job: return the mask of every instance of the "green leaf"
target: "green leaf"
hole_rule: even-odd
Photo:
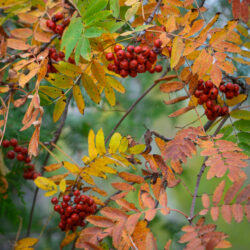
[[[112,10],[113,14],[113,16],[117,18],[119,15],[120,11],[119,0],[110,0],[110,9]]]
[[[64,33],[63,33],[61,45],[61,49],[62,51],[65,46],[65,51],[66,51],[65,55],[65,59],[67,60],[75,47],[81,36],[83,25],[81,19],[82,18],[73,18],[70,23],[68,27]]]
[[[54,102],[50,99],[49,98],[49,97],[41,92],[39,92],[40,104],[42,106],[47,106],[53,103]]]
[[[80,55],[85,59],[89,61],[91,58],[91,49],[89,41],[87,38],[82,38],[81,46],[80,51]]]
[[[103,9],[107,6],[108,2],[108,0],[92,0],[88,5],[88,7],[83,15],[83,19],[84,21],[95,14]]]
[[[98,12],[96,14],[88,17],[85,21],[85,25],[88,26],[92,25],[99,21],[100,20],[104,20],[104,19],[112,14],[110,10],[106,10]]]
[[[250,156],[250,145],[245,143],[240,143],[237,145],[245,151],[243,152],[249,156]]]
[[[249,144],[250,142],[250,133],[243,132],[239,132],[241,133],[238,133],[238,136],[240,143],[244,143]]]
[[[250,132],[250,122],[247,120],[239,120],[233,123],[233,125],[239,130],[245,132]]]
[[[96,26],[105,28],[106,29],[111,33],[114,33],[115,32],[123,26],[126,22],[122,21],[118,22],[111,20],[113,21],[100,22],[96,23]]]
[[[89,27],[91,28],[87,28],[84,32],[84,36],[88,38],[93,38],[101,36],[105,31],[101,28],[95,27]]]
[[[237,109],[230,112],[230,114],[231,117],[238,119],[250,120],[250,111],[245,110],[241,110]]]
[[[72,79],[64,75],[62,75],[54,73],[50,73],[48,77],[46,79],[53,85],[60,88],[69,88],[74,85],[74,83]]]
[[[232,131],[233,133],[233,128],[231,124],[228,125],[224,127],[220,130],[220,133],[224,134],[223,139],[226,139],[230,134],[231,136]]]
[[[78,76],[82,71],[80,67],[70,63],[64,61],[60,61],[59,64],[53,64],[54,67],[61,73],[67,76],[74,78]]]
[[[56,122],[57,122],[63,113],[64,110],[66,105],[66,97],[64,96],[58,100],[55,105],[53,113],[53,121]]]
[[[54,87],[46,86],[40,86],[39,91],[43,92],[45,94],[50,97],[54,99],[57,98],[63,94],[63,91],[60,89]]]
[[[135,15],[140,5],[140,2],[135,2],[137,3],[133,4],[131,8],[129,8],[125,14],[125,20],[128,21]]]

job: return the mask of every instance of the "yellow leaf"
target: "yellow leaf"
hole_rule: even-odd
[[[140,6],[140,2],[137,2],[133,4],[132,7],[127,10],[125,14],[125,20],[127,21],[131,19],[135,14]]]
[[[62,114],[65,108],[66,104],[66,96],[64,96],[58,100],[55,105],[53,113],[53,121],[56,122],[58,121]]]
[[[82,84],[90,98],[96,103],[99,104],[101,98],[100,95],[99,91],[96,85],[90,76],[86,74],[82,74]]]
[[[5,93],[9,91],[9,86],[4,86],[0,87],[0,93]]]
[[[114,154],[117,150],[119,148],[122,136],[118,133],[114,133],[112,137],[111,138],[109,145],[109,152],[110,154]]]
[[[60,88],[70,88],[74,83],[72,79],[71,78],[64,75],[61,75],[57,73],[58,74],[54,73],[50,73],[48,77],[46,79],[53,85]]]
[[[119,148],[119,152],[122,153],[126,152],[128,148],[128,139],[125,137],[124,136],[121,140]]]
[[[19,249],[23,249],[34,246],[38,241],[38,239],[34,238],[24,238],[20,240],[16,243],[15,248],[15,250]]]
[[[47,86],[40,86],[39,89],[39,91],[54,99],[55,99],[63,95],[63,91],[62,90],[55,87]]]
[[[226,102],[227,105],[230,106],[234,106],[239,103],[243,102],[247,97],[247,95],[243,94],[242,94],[238,95],[238,96],[231,99],[227,99]]]
[[[92,129],[89,131],[88,140],[88,150],[90,159],[93,159],[97,157],[97,151],[95,145],[95,135],[93,130]]]
[[[246,61],[242,58],[237,57],[233,57],[233,61],[234,60],[242,64],[250,65],[250,62],[248,61]]]
[[[96,137],[96,148],[99,154],[102,155],[106,153],[105,143],[103,130],[101,129],[97,132]]]
[[[245,27],[240,24],[238,24],[236,28],[240,34],[246,37],[248,36],[248,31]]]
[[[83,97],[79,86],[78,85],[74,85],[73,88],[73,95],[77,105],[78,109],[81,114],[84,114],[85,103]]]
[[[66,189],[66,180],[64,179],[62,179],[59,184],[59,188],[62,193],[64,193]]]
[[[110,104],[111,106],[115,106],[116,102],[116,97],[114,91],[111,87],[107,86],[106,86],[105,90],[105,94],[106,98]]]
[[[57,186],[53,181],[48,179],[49,178],[43,177],[37,177],[34,181],[34,182],[38,188],[42,189],[46,191],[51,191],[56,193],[57,191]]]
[[[215,22],[219,19],[220,13],[217,13],[211,20],[203,30],[201,31],[200,36],[201,38],[203,35],[204,34],[213,26]]]
[[[146,146],[143,144],[139,144],[134,146],[130,148],[129,149],[129,153],[134,154],[139,154],[143,152],[145,150]]]
[[[91,66],[91,70],[93,75],[98,82],[101,86],[106,87],[106,81],[105,72],[103,67],[97,60],[93,60]]]
[[[70,234],[67,232],[65,237],[62,241],[60,245],[61,249],[62,249],[73,241],[74,241],[74,240],[77,236],[78,235],[77,232],[74,232]]]
[[[109,85],[116,90],[121,93],[125,93],[126,91],[122,84],[120,82],[114,78],[109,76],[106,77],[106,78]]]
[[[170,63],[172,69],[177,65],[182,55],[184,49],[184,45],[185,45],[182,40],[183,39],[179,37],[175,37],[173,41],[173,45],[172,52],[171,56]]]
[[[83,172],[81,172],[80,175],[85,182],[91,185],[96,185],[93,179],[87,174]]]
[[[62,163],[61,162],[59,163],[51,164],[44,167],[44,170],[48,172],[54,171],[62,167]]]
[[[67,76],[74,78],[78,76],[82,71],[80,67],[70,63],[64,61],[60,61],[59,64],[53,64],[54,67],[61,73]]]
[[[63,161],[63,165],[67,170],[73,174],[77,174],[81,172],[80,171],[79,167],[69,162],[65,161]]]

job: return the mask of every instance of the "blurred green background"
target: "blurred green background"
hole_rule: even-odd
[[[70,106],[69,113],[63,132],[58,144],[61,148],[75,159],[80,165],[82,156],[87,153],[87,137],[90,127],[96,132],[102,127],[106,137],[131,105],[153,82],[160,74],[153,75],[146,73],[134,79],[129,77],[121,82],[126,87],[126,94],[122,95],[117,93],[117,104],[113,109],[104,99],[100,105],[96,105],[84,94],[86,105],[85,113],[82,118],[74,104]],[[147,127],[171,139],[179,129],[194,121],[193,126],[199,126],[195,112],[191,111],[178,118],[168,118],[168,115],[183,106],[187,105],[187,101],[172,105],[165,105],[162,101],[182,95],[181,92],[169,95],[161,93],[156,86],[136,107],[117,130],[124,136],[129,135],[133,136],[137,141],[144,142],[143,137]],[[17,164],[5,159],[6,166],[14,170],[11,177],[9,197],[5,200],[1,199],[0,210],[1,221],[0,228],[0,250],[11,249],[11,245],[15,239],[21,220],[22,226],[20,238],[25,237],[30,209],[35,187],[31,181],[23,181],[22,172]],[[160,214],[149,224],[157,240],[158,249],[164,249],[164,245],[169,239],[173,241],[171,249],[183,249],[185,245],[177,243],[182,234],[180,228],[188,223],[180,214],[172,213],[164,217]],[[229,234],[229,240],[233,245],[232,249],[239,250],[248,250],[250,245],[249,234],[249,225],[245,217],[240,224],[233,222],[229,225],[220,216],[217,222],[217,230]],[[48,250],[59,249],[59,244],[64,236],[57,226],[60,218],[56,213],[50,221],[39,242],[35,249]],[[31,237],[39,237],[41,229],[46,222],[53,208],[49,198],[44,197],[40,190],[33,220]],[[19,132],[25,108],[18,109],[12,108],[9,118],[7,130],[7,138],[17,137],[24,144],[32,133],[33,128],[23,132]],[[180,183],[178,186],[167,191],[169,207],[180,209],[189,215],[192,198]],[[226,21],[232,19],[230,6],[227,0],[219,1],[207,0],[204,5],[209,10],[205,15],[207,22],[217,12],[222,12],[219,25],[224,25]],[[203,160],[198,154],[186,163],[181,177],[192,192],[194,191],[196,177]],[[51,120],[53,107],[46,105],[41,134],[41,141],[51,140],[55,126]],[[208,181],[205,173],[202,178],[198,194],[206,193],[212,194],[216,186],[221,180],[215,179]],[[115,181],[116,177],[110,176],[108,180],[98,180],[99,186],[111,193],[115,192],[110,186],[111,180]],[[41,151],[39,157],[35,159],[36,169],[40,169],[46,152]],[[248,68],[241,65],[235,65],[239,68],[238,75],[248,75]],[[137,192],[129,196],[130,200],[137,204]],[[196,211],[202,208],[200,198],[197,198]],[[56,155],[63,161],[67,158],[55,150]],[[130,171],[139,174],[143,165],[138,165],[138,169]],[[206,223],[212,223],[210,215],[208,215]],[[200,116],[203,112],[202,108],[198,108]],[[206,117],[202,117],[203,125],[206,121]],[[153,152],[158,152],[154,145]],[[64,249],[72,249],[71,245]],[[52,157],[49,163],[54,163]],[[249,176],[250,171],[245,169]],[[227,185],[231,184],[227,179]]]

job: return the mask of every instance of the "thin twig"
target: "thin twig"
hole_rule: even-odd
[[[173,140],[170,138],[166,138],[165,136],[161,135],[158,133],[154,131],[150,131],[153,135],[165,141],[166,142]]]
[[[73,93],[71,92],[67,100],[67,102],[65,108],[65,109],[62,115],[60,124],[58,128],[55,132],[54,135],[55,135],[52,140],[54,144],[56,144],[61,135],[62,129],[65,123],[68,112],[68,110],[69,104],[73,96]],[[31,210],[30,212],[28,226],[26,236],[29,237],[30,233],[33,216],[34,211],[37,199],[37,197],[39,190],[40,189],[36,188],[34,193]],[[50,155],[50,153],[48,152],[43,163],[43,167],[47,165]],[[54,148],[52,145],[50,149],[52,152]],[[44,169],[44,168],[42,168],[41,172],[43,175]]]

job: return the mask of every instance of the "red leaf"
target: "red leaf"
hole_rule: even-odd
[[[249,3],[247,3],[247,0],[243,0],[241,3],[240,9],[241,19],[246,23],[248,22],[249,18]]]
[[[241,6],[240,1],[241,0],[233,0],[232,3],[232,13],[234,18],[237,19],[240,17]]]
[[[225,180],[223,180],[216,188],[213,195],[213,204],[216,205],[220,202],[224,189],[225,184]]]

